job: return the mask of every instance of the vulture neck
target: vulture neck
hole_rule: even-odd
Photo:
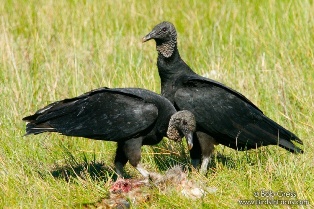
[[[185,62],[181,59],[177,46],[175,46],[170,57],[165,57],[162,53],[158,52],[157,64],[159,75],[160,76],[162,85],[165,83],[170,82],[174,82],[180,75],[184,74],[186,75],[195,74]]]

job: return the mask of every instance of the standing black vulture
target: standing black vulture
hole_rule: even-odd
[[[91,139],[113,141],[118,142],[115,159],[115,167],[118,175],[122,177],[123,168],[127,161],[139,171],[145,178],[149,177],[149,173],[140,165],[141,153],[141,145],[155,145],[161,141],[168,131],[170,139],[177,141],[184,135],[186,138],[190,147],[193,147],[192,138],[195,127],[195,120],[193,114],[188,111],[181,111],[177,112],[173,105],[165,98],[151,91],[137,88],[118,88],[114,89],[104,88],[99,88],[80,96],[55,102],[39,110],[33,115],[23,118],[23,120],[29,122],[26,127],[26,135],[33,134],[39,134],[45,132],[57,132],[69,136],[83,137]]]
[[[236,91],[216,81],[199,76],[181,59],[177,46],[177,35],[176,30],[173,24],[169,22],[162,22],[154,27],[152,31],[143,38],[143,43],[154,38],[158,54],[157,65],[161,81],[161,89],[162,95],[169,99],[178,110],[190,110],[195,116],[197,125],[194,137],[194,144],[193,148],[190,152],[193,165],[196,166],[200,161],[202,152],[203,162],[201,168],[202,172],[206,171],[214,142],[239,150],[250,149],[262,146],[271,145],[278,145],[292,152],[303,152],[300,148],[296,147],[291,141],[295,141],[301,144],[303,143],[297,136],[264,115],[262,111],[244,96]]]

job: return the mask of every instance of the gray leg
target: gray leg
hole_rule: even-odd
[[[114,164],[115,162],[115,168],[116,172],[119,177],[123,177],[123,168],[127,162],[128,161],[127,157],[124,152],[123,147],[124,149],[124,143],[118,143],[117,150],[116,149],[116,154]]]
[[[199,142],[198,136],[195,132],[193,135],[193,146],[191,150],[190,151],[191,162],[193,167],[196,168],[199,166],[201,159],[202,153],[200,145],[200,140]]]
[[[118,162],[116,162],[115,165],[115,170],[118,176],[119,177],[123,177],[124,176],[123,173],[123,169],[124,165],[122,163]]]
[[[200,171],[201,174],[205,175],[207,171],[208,165],[211,161],[211,156],[207,156],[202,158],[202,162],[201,166]]]
[[[194,168],[197,168],[199,165],[201,160],[199,159],[191,159],[191,163]]]
[[[145,179],[148,179],[149,177],[149,172],[143,168],[141,164],[139,163],[135,168],[140,172]]]
[[[140,172],[143,177],[148,179],[149,177],[149,172],[144,169],[141,165],[140,162],[141,158],[141,154],[142,138],[140,137],[141,138],[136,138],[126,141],[124,147],[124,152],[128,159],[130,164]]]
[[[208,165],[211,161],[211,157],[214,150],[214,145],[218,145],[217,144],[213,137],[210,136],[202,132],[197,132],[197,134],[200,144],[202,155],[202,162],[200,170],[200,173],[204,175],[205,173],[206,175]]]

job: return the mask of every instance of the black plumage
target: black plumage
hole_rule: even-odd
[[[192,163],[195,165],[200,161],[200,149],[203,153],[203,161],[201,169],[204,172],[207,168],[208,159],[211,152],[207,148],[212,147],[212,143],[219,143],[237,150],[244,150],[269,145],[278,145],[292,152],[303,152],[300,148],[296,147],[291,141],[295,141],[301,144],[303,143],[297,136],[264,115],[260,109],[244,96],[238,92],[216,81],[197,75],[181,58],[177,46],[177,35],[176,30],[173,24],[169,22],[162,22],[154,27],[152,31],[143,38],[143,42],[153,39],[156,41],[156,47],[158,52],[157,65],[161,81],[161,89],[162,95],[169,99],[178,110],[190,110],[194,115],[197,122],[197,132],[202,134],[195,134],[194,141],[194,146],[191,152]],[[195,139],[198,138],[199,142]]]
[[[159,143],[168,131],[170,133],[178,133],[178,135],[169,135],[169,138],[176,141],[185,136],[192,147],[192,135],[195,128],[195,120],[193,115],[188,111],[181,111],[177,112],[173,105],[165,98],[151,91],[137,88],[118,88],[114,89],[104,88],[100,88],[71,99],[67,99],[55,102],[39,110],[33,115],[23,118],[24,121],[28,121],[26,128],[26,135],[33,134],[39,134],[45,132],[57,132],[69,136],[83,137],[92,139],[101,140],[114,141],[118,143],[115,159],[115,165],[117,173],[122,176],[123,168],[127,161],[139,171],[144,177],[148,177],[149,173],[141,167],[140,162],[142,145],[153,145]]]

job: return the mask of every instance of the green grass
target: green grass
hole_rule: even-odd
[[[150,202],[134,206],[140,208],[239,208],[238,199],[254,199],[253,192],[263,190],[297,192],[297,199],[310,201],[312,208],[314,203],[314,136],[314,51],[314,6],[312,1],[254,1],[157,1],[59,1],[26,1],[0,0],[0,113],[0,134],[1,138],[0,155],[0,208],[74,208],[106,197],[113,172],[114,143],[66,137],[55,134],[43,134],[35,136],[22,137],[25,132],[25,123],[20,119],[53,101],[75,96],[99,87],[141,87],[160,92],[160,85],[156,64],[155,42],[141,43],[141,38],[149,32],[154,25],[164,20],[172,21],[178,29],[179,49],[184,60],[199,74],[207,74],[242,93],[263,110],[266,115],[298,135],[304,142],[305,155],[293,155],[278,147],[272,146],[246,152],[239,152],[217,145],[216,156],[206,177],[194,172],[189,177],[205,182],[208,186],[217,188],[217,192],[199,200],[189,200],[175,193],[166,194],[152,189],[153,197]],[[143,148],[143,162],[146,168],[158,172],[163,172],[170,166],[177,163],[187,165],[188,157],[179,144],[169,143],[166,139],[159,147],[167,148],[170,144],[176,154],[169,155],[164,151],[147,147]],[[131,177],[139,176],[129,164],[126,169]],[[289,208],[289,206],[271,206],[263,205],[262,208]]]

